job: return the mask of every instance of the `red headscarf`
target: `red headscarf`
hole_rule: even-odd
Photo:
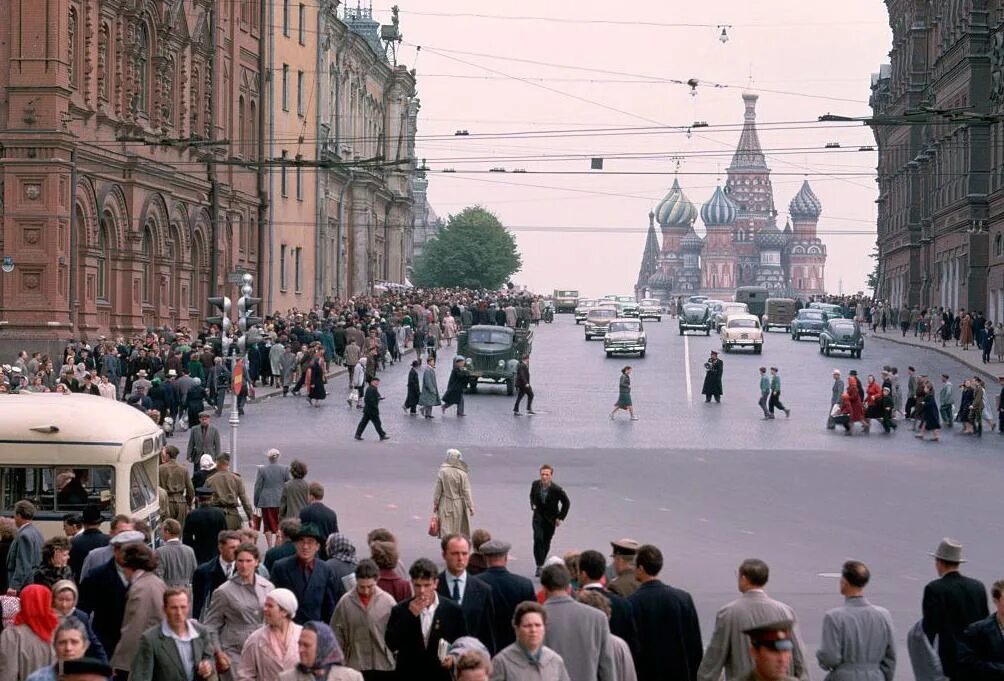
[[[15,625],[23,624],[27,626],[44,642],[51,643],[54,632],[58,625],[58,619],[52,610],[52,594],[49,588],[41,585],[29,585],[20,592],[20,610],[13,621]]]

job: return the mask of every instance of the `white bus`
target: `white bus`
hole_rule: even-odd
[[[158,473],[159,453],[166,440],[163,431],[145,414],[123,403],[92,395],[47,393],[41,394],[22,393],[15,395],[0,395],[0,514],[10,516],[17,501],[27,499],[36,506],[35,522],[45,537],[62,533],[62,518],[68,513],[80,513],[89,504],[100,505],[105,522],[118,513],[145,520],[155,530],[159,522]]]

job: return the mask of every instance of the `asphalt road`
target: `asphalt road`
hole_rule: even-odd
[[[814,341],[793,342],[783,331],[769,333],[763,354],[725,354],[724,398],[721,404],[705,404],[700,393],[708,350],[720,347],[716,336],[679,336],[674,319],[645,323],[650,346],[646,358],[605,358],[600,340],[587,343],[569,315],[560,315],[554,324],[537,327],[531,364],[538,416],[516,418],[501,386],[467,397],[466,418],[415,419],[402,412],[407,364],[397,365],[383,373],[383,421],[392,440],[380,443],[371,429],[362,443],[351,440],[359,412],[346,406],[347,380],[341,376],[328,383],[329,399],[315,410],[302,398],[276,398],[250,406],[240,429],[240,469],[253,481],[250,469],[269,447],[279,447],[287,464],[294,456],[308,463],[311,478],[323,482],[345,532],[362,548],[367,530],[383,525],[397,532],[405,562],[423,555],[439,558],[437,542],[425,535],[436,471],[448,447],[459,447],[470,464],[476,511],[473,523],[514,544],[511,569],[533,574],[528,489],[540,463],[549,462],[572,499],[571,515],[555,536],[554,552],[591,548],[607,550],[611,539],[628,536],[661,546],[668,562],[663,577],[694,595],[707,642],[717,608],[735,596],[735,568],[744,557],[758,556],[772,565],[769,592],[795,606],[807,645],[817,645],[823,611],[840,603],[837,574],[843,561],[852,557],[868,562],[874,576],[868,597],[892,611],[901,650],[898,678],[912,679],[903,641],[907,630],[919,617],[922,586],[935,576],[930,552],[945,535],[965,543],[967,572],[989,583],[1004,576],[1004,552],[992,538],[1002,527],[997,496],[1004,480],[999,462],[1004,440],[993,432],[978,440],[944,431],[941,443],[920,442],[905,427],[890,437],[879,432],[849,437],[825,429],[833,367],[865,375],[891,363],[905,376],[907,364],[934,377],[947,370],[956,386],[970,370],[938,353],[867,337],[862,360],[821,356]],[[762,420],[757,403],[760,365],[779,367],[790,419]],[[614,423],[607,416],[616,397],[619,369],[632,364],[633,398],[640,421],[630,423],[622,412]],[[437,379],[444,390],[449,362],[444,360]],[[453,354],[444,347],[441,361]]]

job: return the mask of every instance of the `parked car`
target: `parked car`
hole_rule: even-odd
[[[860,358],[863,350],[864,340],[859,324],[854,320],[839,318],[827,320],[826,326],[819,336],[820,352],[828,356],[834,351],[849,352],[852,357]]]
[[[704,303],[685,303],[678,317],[679,329],[679,335],[684,335],[685,331],[703,331],[705,335],[710,335],[711,324],[710,311],[709,307]]]
[[[604,337],[604,347],[607,357],[611,357],[615,354],[636,354],[640,357],[645,357],[647,341],[642,320],[624,317],[615,319],[611,321]]]
[[[530,329],[512,329],[504,326],[476,325],[459,333],[457,349],[458,355],[464,357],[466,367],[469,373],[469,392],[475,392],[478,382],[504,383],[508,395],[514,394],[516,369],[521,358],[531,353],[533,333]]]
[[[790,322],[790,329],[793,340],[800,340],[802,336],[809,335],[819,336],[824,329],[826,324],[826,318],[825,314],[822,310],[811,308],[802,308]]]
[[[793,299],[785,298],[768,298],[765,302],[765,311],[762,318],[762,328],[765,333],[774,327],[783,327],[787,333],[791,331],[792,319],[796,315],[795,302]]]
[[[713,315],[713,320],[716,332],[720,331],[724,325],[726,320],[730,315],[739,314],[749,314],[747,303],[725,302],[721,306]]]
[[[661,323],[661,318],[663,313],[663,309],[660,299],[646,298],[641,300],[638,310],[638,317],[641,319],[654,319]]]
[[[723,351],[728,352],[737,347],[751,347],[757,355],[762,352],[763,336],[760,321],[756,316],[745,313],[730,314],[719,332]]]
[[[589,341],[596,337],[604,337],[611,322],[619,316],[617,308],[611,305],[602,305],[590,309],[585,320],[585,340]]]
[[[638,316],[639,304],[635,298],[631,296],[624,296],[618,295],[616,298],[616,302],[620,304],[623,316],[630,317],[634,317]]]

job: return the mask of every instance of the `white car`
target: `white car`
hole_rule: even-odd
[[[636,354],[640,357],[645,357],[647,344],[647,340],[642,321],[636,318],[623,317],[611,320],[604,337],[604,348],[607,357],[611,357],[615,354]]]
[[[576,307],[574,311],[574,318],[577,325],[584,321],[585,321],[589,310],[596,305],[596,301],[592,299],[579,299]]]
[[[763,334],[760,321],[756,316],[743,313],[729,315],[726,319],[720,330],[721,345],[724,352],[728,352],[737,347],[751,347],[756,354],[761,354],[763,345]]]
[[[654,319],[661,323],[661,319],[663,312],[663,308],[659,299],[646,298],[641,300],[638,311],[638,315],[639,319]]]

